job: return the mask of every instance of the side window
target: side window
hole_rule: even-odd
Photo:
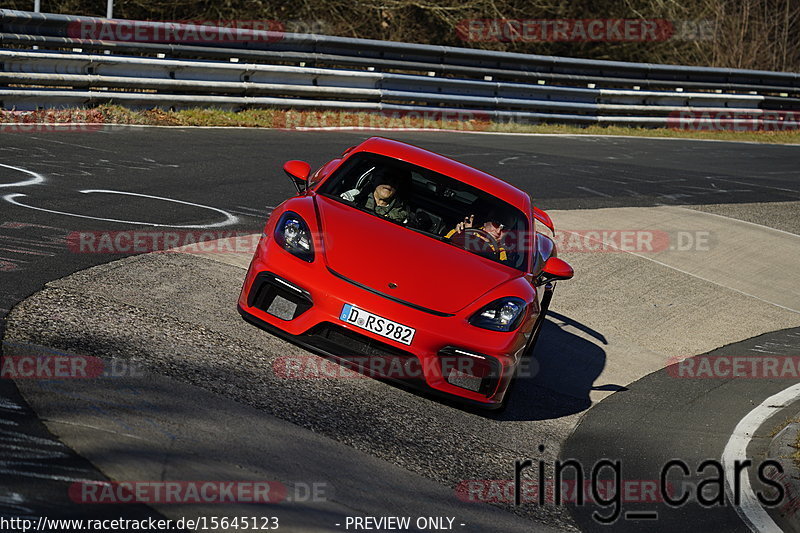
[[[364,158],[354,157],[347,161],[337,172],[338,179],[334,177],[334,181],[330,181],[325,184],[321,192],[329,194],[333,196],[338,196],[346,191],[357,189],[360,191],[365,189],[368,184],[371,172],[375,169],[376,164]]]
[[[435,194],[438,189],[438,185],[435,181],[431,180],[416,172],[412,172],[412,185],[415,191],[422,192],[426,192],[429,194]]]

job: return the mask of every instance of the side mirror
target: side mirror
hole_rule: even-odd
[[[308,181],[307,181],[311,171],[311,167],[309,163],[303,161],[291,160],[284,164],[283,168],[286,173],[291,179],[299,194],[300,193],[304,193],[308,186]]]
[[[546,262],[539,277],[540,283],[559,280],[567,280],[572,278],[574,274],[574,270],[568,263],[561,259],[556,257],[551,257]]]

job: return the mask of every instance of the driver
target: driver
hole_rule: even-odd
[[[455,228],[447,233],[444,237],[453,243],[470,251],[474,251],[481,255],[485,255],[488,253],[491,257],[496,256],[500,262],[507,262],[509,259],[509,255],[502,243],[503,237],[507,234],[508,230],[504,223],[500,222],[501,217],[490,215],[484,223],[475,229],[481,230],[494,239],[494,242],[485,236],[478,232],[472,233],[472,237],[468,238],[465,230],[474,227],[474,223],[475,215],[473,214],[457,224]]]

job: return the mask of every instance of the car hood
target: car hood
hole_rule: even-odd
[[[316,200],[323,234],[324,252],[328,267],[341,277],[372,290],[413,305],[442,313],[454,314],[473,302],[479,297],[497,286],[522,275],[519,271],[474,255],[449,244],[405,228],[329,198],[317,195]]]

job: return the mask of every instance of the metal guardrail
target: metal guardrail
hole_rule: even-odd
[[[600,61],[313,35],[213,28],[208,31],[225,31],[232,39],[186,44],[81,39],[81,29],[130,24],[164,32],[168,27],[187,28],[183,25],[137,21],[124,21],[0,10],[0,108],[23,110],[45,107],[89,106],[109,102],[135,107],[182,107],[211,106],[230,109],[265,106],[368,111],[466,113],[499,120],[637,124],[663,127],[674,114],[731,112],[765,116],[770,121],[781,121],[775,110],[800,110],[800,99],[788,96],[800,94],[800,74],[790,73]]]

